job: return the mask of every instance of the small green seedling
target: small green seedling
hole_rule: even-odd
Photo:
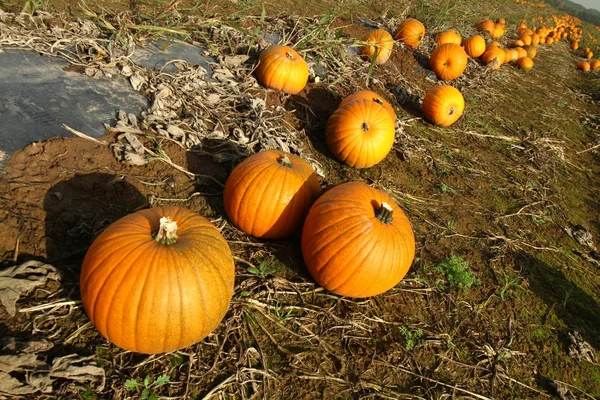
[[[124,385],[126,389],[130,391],[142,389],[140,397],[141,400],[158,400],[158,395],[153,390],[168,383],[170,379],[170,376],[165,374],[158,377],[152,381],[149,375],[145,377],[143,382],[141,383],[136,379],[127,379]]]

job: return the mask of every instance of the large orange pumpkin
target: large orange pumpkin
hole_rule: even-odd
[[[405,44],[413,49],[419,47],[421,41],[424,36],[425,32],[425,28],[423,24],[419,21],[413,18],[407,18],[400,23],[396,30],[394,35],[396,39]]]
[[[465,105],[464,98],[458,89],[448,85],[441,85],[439,86],[434,86],[428,90],[423,100],[422,107],[425,116],[429,122],[442,127],[448,126],[454,123],[463,113]]]
[[[262,86],[290,94],[296,94],[304,88],[308,80],[308,66],[304,59],[291,47],[280,45],[273,45],[262,51],[259,57],[259,62],[255,72],[257,79]]]
[[[91,321],[104,337],[119,347],[141,353],[164,353],[187,347],[202,340],[217,327],[227,312],[233,294],[234,278],[234,263],[228,244],[219,231],[209,220],[187,209],[172,206],[142,210],[126,216],[113,223],[95,239],[84,258],[80,278],[80,290],[84,308]]]
[[[435,48],[430,57],[430,67],[436,74],[438,78],[445,81],[449,81],[457,78],[463,73],[466,68],[468,60],[465,50],[457,44],[451,43],[445,43]]]
[[[362,90],[354,93],[348,96],[342,100],[338,107],[339,108],[345,107],[347,104],[357,100],[369,100],[380,104],[389,112],[395,122],[396,118],[396,112],[388,101],[378,94],[372,91],[368,90]]]
[[[370,61],[375,57],[375,63],[379,65],[385,63],[391,55],[394,43],[392,36],[386,31],[382,29],[377,29],[372,31],[367,35],[362,38],[362,41],[369,43],[361,47],[361,54]]]
[[[314,170],[306,161],[295,155],[277,150],[265,150],[251,156],[236,166],[229,176],[224,189],[224,204],[227,215],[234,225],[247,234],[261,238],[284,238],[300,232],[304,218],[310,207],[320,192],[320,186]]]
[[[407,217],[388,194],[363,183],[349,182],[332,188],[318,199],[309,212],[302,233],[301,245],[303,257],[309,271],[319,285],[330,291],[344,296],[355,297],[368,297],[384,293],[399,283],[409,270],[415,255],[415,242],[413,230]]]
[[[326,141],[329,149],[337,159],[352,167],[359,168],[369,168],[383,160],[393,146],[395,135],[395,120],[386,108],[377,102],[365,99],[350,102],[337,109],[328,120],[326,131]]]
[[[436,41],[436,45],[439,46],[446,43],[453,43],[459,45],[461,45],[462,39],[461,35],[457,32],[454,30],[449,30],[438,34]]]
[[[486,46],[485,41],[480,35],[474,35],[463,41],[463,47],[465,51],[469,56],[473,58],[477,58],[481,56],[485,50]]]

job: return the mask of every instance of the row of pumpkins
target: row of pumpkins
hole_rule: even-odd
[[[220,324],[228,309],[233,295],[235,276],[234,261],[228,243],[217,228],[206,218],[188,209],[172,206],[142,210],[124,217],[113,223],[96,238],[86,253],[81,270],[80,287],[83,305],[89,318],[104,337],[121,348],[142,353],[162,353],[184,348],[202,340]],[[312,166],[299,156],[276,150],[265,150],[250,156],[233,169],[224,188],[224,206],[228,218],[238,229],[257,238],[280,239],[300,233],[302,254],[308,270],[318,284],[340,296],[367,297],[384,293],[399,283],[409,270],[415,256],[415,237],[410,222],[403,211],[387,193],[360,182],[347,182],[334,187],[322,194],[319,181]],[[368,168],[380,162],[390,151],[394,143],[396,115],[392,105],[372,91],[359,91],[345,98],[329,119],[326,129],[326,142],[333,155],[341,161],[355,168]],[[297,93],[307,84],[308,66],[297,52],[287,46],[272,46],[260,54],[256,77],[264,86],[289,93]],[[441,34],[432,56],[432,64],[443,79],[455,79],[458,70],[466,65],[466,53],[473,57],[486,54],[484,38],[473,37],[463,41],[464,50],[457,43],[456,33]],[[437,85],[428,91],[423,101],[423,111],[430,121],[445,126],[457,120],[464,108],[464,99],[458,90],[448,85]],[[395,37],[412,48],[419,46],[425,28],[417,21],[409,19],[401,23]],[[363,52],[369,57],[389,57],[390,48],[368,44]],[[462,52],[456,62],[458,48]]]

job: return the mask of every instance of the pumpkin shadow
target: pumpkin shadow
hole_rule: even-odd
[[[49,189],[45,196],[43,206],[46,213],[45,224],[45,233],[46,261],[60,268],[63,276],[63,282],[68,281],[78,282],[81,264],[87,250],[97,235],[109,225],[122,217],[140,209],[148,206],[148,202],[136,187],[121,177],[115,175],[100,173],[91,173],[77,176],[58,183]]]
[[[328,119],[335,111],[338,107],[343,97],[319,85],[308,85],[301,93],[291,96],[287,105],[295,110],[296,117],[300,120],[308,138],[315,150],[328,157],[333,157],[327,147],[325,137],[325,131]]]
[[[518,251],[513,256],[516,265],[522,268],[523,274],[527,279],[531,290],[551,308],[556,314],[569,328],[570,332],[579,331],[585,341],[589,342],[596,349],[600,349],[600,304],[588,293],[566,277],[560,270],[523,251]],[[562,332],[563,340],[567,343],[567,332]]]

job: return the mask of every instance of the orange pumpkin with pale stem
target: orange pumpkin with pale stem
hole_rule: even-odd
[[[250,235],[261,238],[270,238],[274,239],[288,237],[300,232],[304,218],[310,207],[320,192],[320,186],[314,170],[306,161],[295,155],[278,150],[265,150],[251,156],[235,167],[228,178],[224,190],[224,204],[227,215],[236,227]]]
[[[192,211],[179,207],[169,206],[142,210],[126,216],[113,223],[96,238],[88,250],[83,261],[80,277],[80,287],[82,302],[87,314],[94,325],[107,340],[124,349],[149,354],[169,352],[187,347],[202,340],[217,327],[227,312],[233,294],[234,280],[234,262],[228,244],[219,231],[209,220]]]
[[[301,245],[304,260],[309,271],[319,285],[332,292],[348,297],[370,297],[386,292],[398,284],[405,276],[414,260],[415,250],[415,240],[413,230],[407,217],[392,198],[386,193],[363,183],[349,182],[334,187],[321,196],[315,203],[309,212],[302,232]]]
[[[291,47],[280,45],[273,45],[262,51],[259,57],[259,63],[255,71],[256,78],[262,86],[290,94],[297,94],[304,88],[308,80],[308,66],[304,59]]]
[[[386,31],[382,29],[377,29],[372,31],[367,35],[362,38],[362,42],[367,42],[368,44],[361,47],[361,54],[370,61],[375,57],[375,63],[379,65],[383,64],[390,58],[392,51],[394,42],[392,36]]]
[[[461,35],[457,32],[453,30],[450,30],[443,32],[438,35],[436,41],[436,45],[439,46],[446,43],[453,43],[459,45],[461,45],[462,39]]]
[[[366,99],[350,102],[337,109],[328,120],[325,134],[328,148],[337,159],[352,167],[359,168],[369,168],[383,160],[392,148],[395,136],[395,120],[386,108],[377,102]]]
[[[424,36],[425,32],[425,28],[423,24],[419,21],[413,18],[407,18],[401,22],[396,30],[394,35],[397,40],[405,44],[413,49],[419,47],[421,41]]]
[[[464,98],[458,89],[447,85],[441,85],[430,88],[423,99],[422,108],[426,118],[430,122],[438,126],[446,127],[456,122],[463,113],[465,105]]]
[[[505,52],[501,49],[496,47],[492,47],[487,50],[480,58],[480,60],[491,68],[496,70],[500,68],[500,66],[504,63],[505,57]]]
[[[463,47],[465,51],[469,56],[473,58],[477,58],[481,56],[485,50],[486,45],[485,41],[482,37],[478,35],[474,35],[463,41]]]
[[[522,69],[527,71],[533,68],[534,64],[533,60],[531,58],[527,57],[522,57],[517,60],[517,65]]]
[[[389,112],[395,122],[396,118],[396,112],[388,101],[378,94],[372,91],[368,90],[363,90],[354,93],[350,95],[343,99],[337,108],[341,108],[354,101],[359,100],[369,100],[377,103],[381,105]]]
[[[458,45],[453,43],[445,43],[435,48],[430,57],[430,67],[436,74],[438,78],[445,81],[449,81],[458,78],[463,73],[466,68],[468,60],[467,55],[464,49]]]

